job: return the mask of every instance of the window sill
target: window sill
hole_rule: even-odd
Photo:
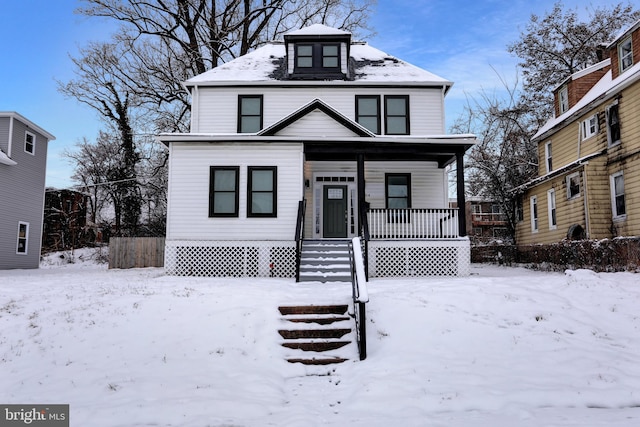
[[[615,215],[612,219],[613,222],[622,222],[626,221],[627,217],[627,216],[625,213],[624,215],[616,216]]]

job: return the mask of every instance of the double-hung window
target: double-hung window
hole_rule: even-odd
[[[257,133],[262,129],[263,123],[263,95],[239,95],[238,100],[238,133]]]
[[[585,120],[581,122],[581,140],[585,140],[597,134],[598,130],[598,115],[594,114]]]
[[[607,129],[607,134],[608,142],[609,146],[615,145],[621,142],[621,131],[620,124],[618,103],[616,102],[607,107],[606,111]]]
[[[247,217],[277,217],[277,167],[273,166],[266,167],[248,166]]]
[[[210,171],[209,213],[209,217],[238,217],[239,205],[239,167],[235,166],[227,166],[221,167],[211,166]]]
[[[411,191],[410,186],[410,174],[397,174],[389,173],[385,175],[386,201],[386,205],[387,209],[406,209],[411,207],[411,199],[410,195]]]
[[[549,229],[553,230],[557,228],[556,204],[556,198],[554,189],[550,189],[547,193],[548,205],[548,213]]]
[[[552,142],[550,141],[545,144],[545,150],[546,168],[546,173],[550,173],[553,169],[552,158]]]
[[[629,37],[621,42],[618,46],[619,65],[620,73],[625,71],[633,66],[633,56],[632,39],[630,35]]]
[[[35,154],[35,143],[36,139],[35,135],[27,131],[26,133],[25,131],[25,138],[24,151],[30,154]]]
[[[559,110],[560,114],[562,114],[569,110],[568,88],[566,86],[559,90]]]
[[[403,95],[387,95],[384,97],[385,111],[385,134],[392,135],[407,135],[410,133],[409,110],[409,96]]]
[[[533,233],[539,232],[538,231],[538,217],[537,200],[537,196],[532,196],[530,199],[531,222],[531,229]]]
[[[380,134],[381,115],[380,114],[380,96],[375,95],[371,96],[367,95],[356,95],[356,120],[359,124],[376,134]]]
[[[17,243],[16,250],[16,254],[27,255],[28,251],[29,223],[25,222],[19,222],[18,225]]]
[[[580,173],[576,172],[566,177],[567,195],[567,199],[572,199],[580,195]]]
[[[624,176],[622,171],[621,171],[610,176],[611,193],[612,203],[612,211],[614,219],[620,219],[624,218],[626,214],[625,197],[624,180]]]

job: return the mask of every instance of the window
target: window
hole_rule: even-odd
[[[339,45],[322,45],[322,68],[339,68]]]
[[[299,73],[307,73],[331,71],[336,72],[340,70],[340,45],[336,43],[329,44],[323,43],[317,43],[315,44],[296,44],[295,51],[295,71]]]
[[[607,107],[606,111],[607,127],[607,135],[609,146],[617,144],[621,142],[621,133],[619,117],[619,111],[618,104],[617,102]]]
[[[557,228],[556,207],[556,203],[555,190],[551,189],[547,191],[548,208],[549,230],[553,230]]]
[[[552,165],[552,142],[547,142],[545,145],[545,149],[546,169],[547,167],[546,172],[549,173],[553,170]]]
[[[579,172],[566,176],[567,194],[567,199],[571,199],[580,196],[580,176]]]
[[[361,125],[376,134],[380,134],[380,96],[360,96],[356,95],[356,121]]]
[[[614,219],[621,219],[625,217],[626,213],[625,199],[624,180],[624,176],[622,171],[610,176],[610,180],[612,201],[612,211]]]
[[[248,167],[247,217],[277,217],[277,167]]]
[[[29,223],[23,222],[18,222],[18,230],[16,252],[18,254],[28,254],[28,243],[29,227]]]
[[[537,232],[538,230],[538,219],[537,200],[537,196],[532,196],[530,199],[531,221],[531,229],[533,233]]]
[[[26,133],[25,131],[25,140],[24,151],[30,154],[34,154],[35,150],[35,135],[27,131]]]
[[[598,130],[598,115],[594,114],[585,120],[581,122],[581,139],[584,140],[589,138],[597,134]]]
[[[631,36],[630,36],[619,44],[618,49],[620,72],[621,73],[633,66],[633,57],[632,40]]]
[[[240,95],[238,98],[238,133],[255,133],[261,131],[263,124],[263,95]]]
[[[209,209],[209,217],[238,217],[239,203],[238,193],[239,185],[239,167],[212,167],[210,169],[210,186]]]
[[[410,174],[385,174],[386,204],[387,209],[406,209],[411,207]]]
[[[313,45],[296,45],[296,68],[313,68]]]
[[[568,89],[565,85],[559,92],[559,108],[560,114],[562,114],[567,111],[568,111],[569,107],[568,93]]]
[[[524,219],[523,200],[522,196],[518,196],[516,199],[515,214],[517,223],[518,222],[522,222]]]
[[[409,135],[409,96],[393,96],[385,96],[385,133],[391,135]]]

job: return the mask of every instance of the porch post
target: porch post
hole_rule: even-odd
[[[357,196],[358,204],[357,227],[357,234],[360,235],[363,225],[361,219],[362,212],[361,211],[365,203],[365,182],[364,159],[364,153],[357,153]]]
[[[464,152],[456,152],[457,194],[458,213],[459,231],[459,236],[463,237],[467,235],[466,230],[466,203],[465,196],[464,173],[464,161],[463,163]]]

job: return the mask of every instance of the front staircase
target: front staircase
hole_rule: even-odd
[[[300,282],[351,282],[351,270],[349,252],[350,241],[334,240],[304,240],[302,246],[300,264]]]
[[[345,362],[351,357],[355,357],[357,352],[354,343],[354,333],[352,328],[353,320],[348,314],[348,304],[342,305],[316,305],[294,306],[280,306],[279,311],[285,326],[278,331],[283,340],[281,345],[287,349],[286,360],[291,363],[301,363],[305,365],[327,365]]]

